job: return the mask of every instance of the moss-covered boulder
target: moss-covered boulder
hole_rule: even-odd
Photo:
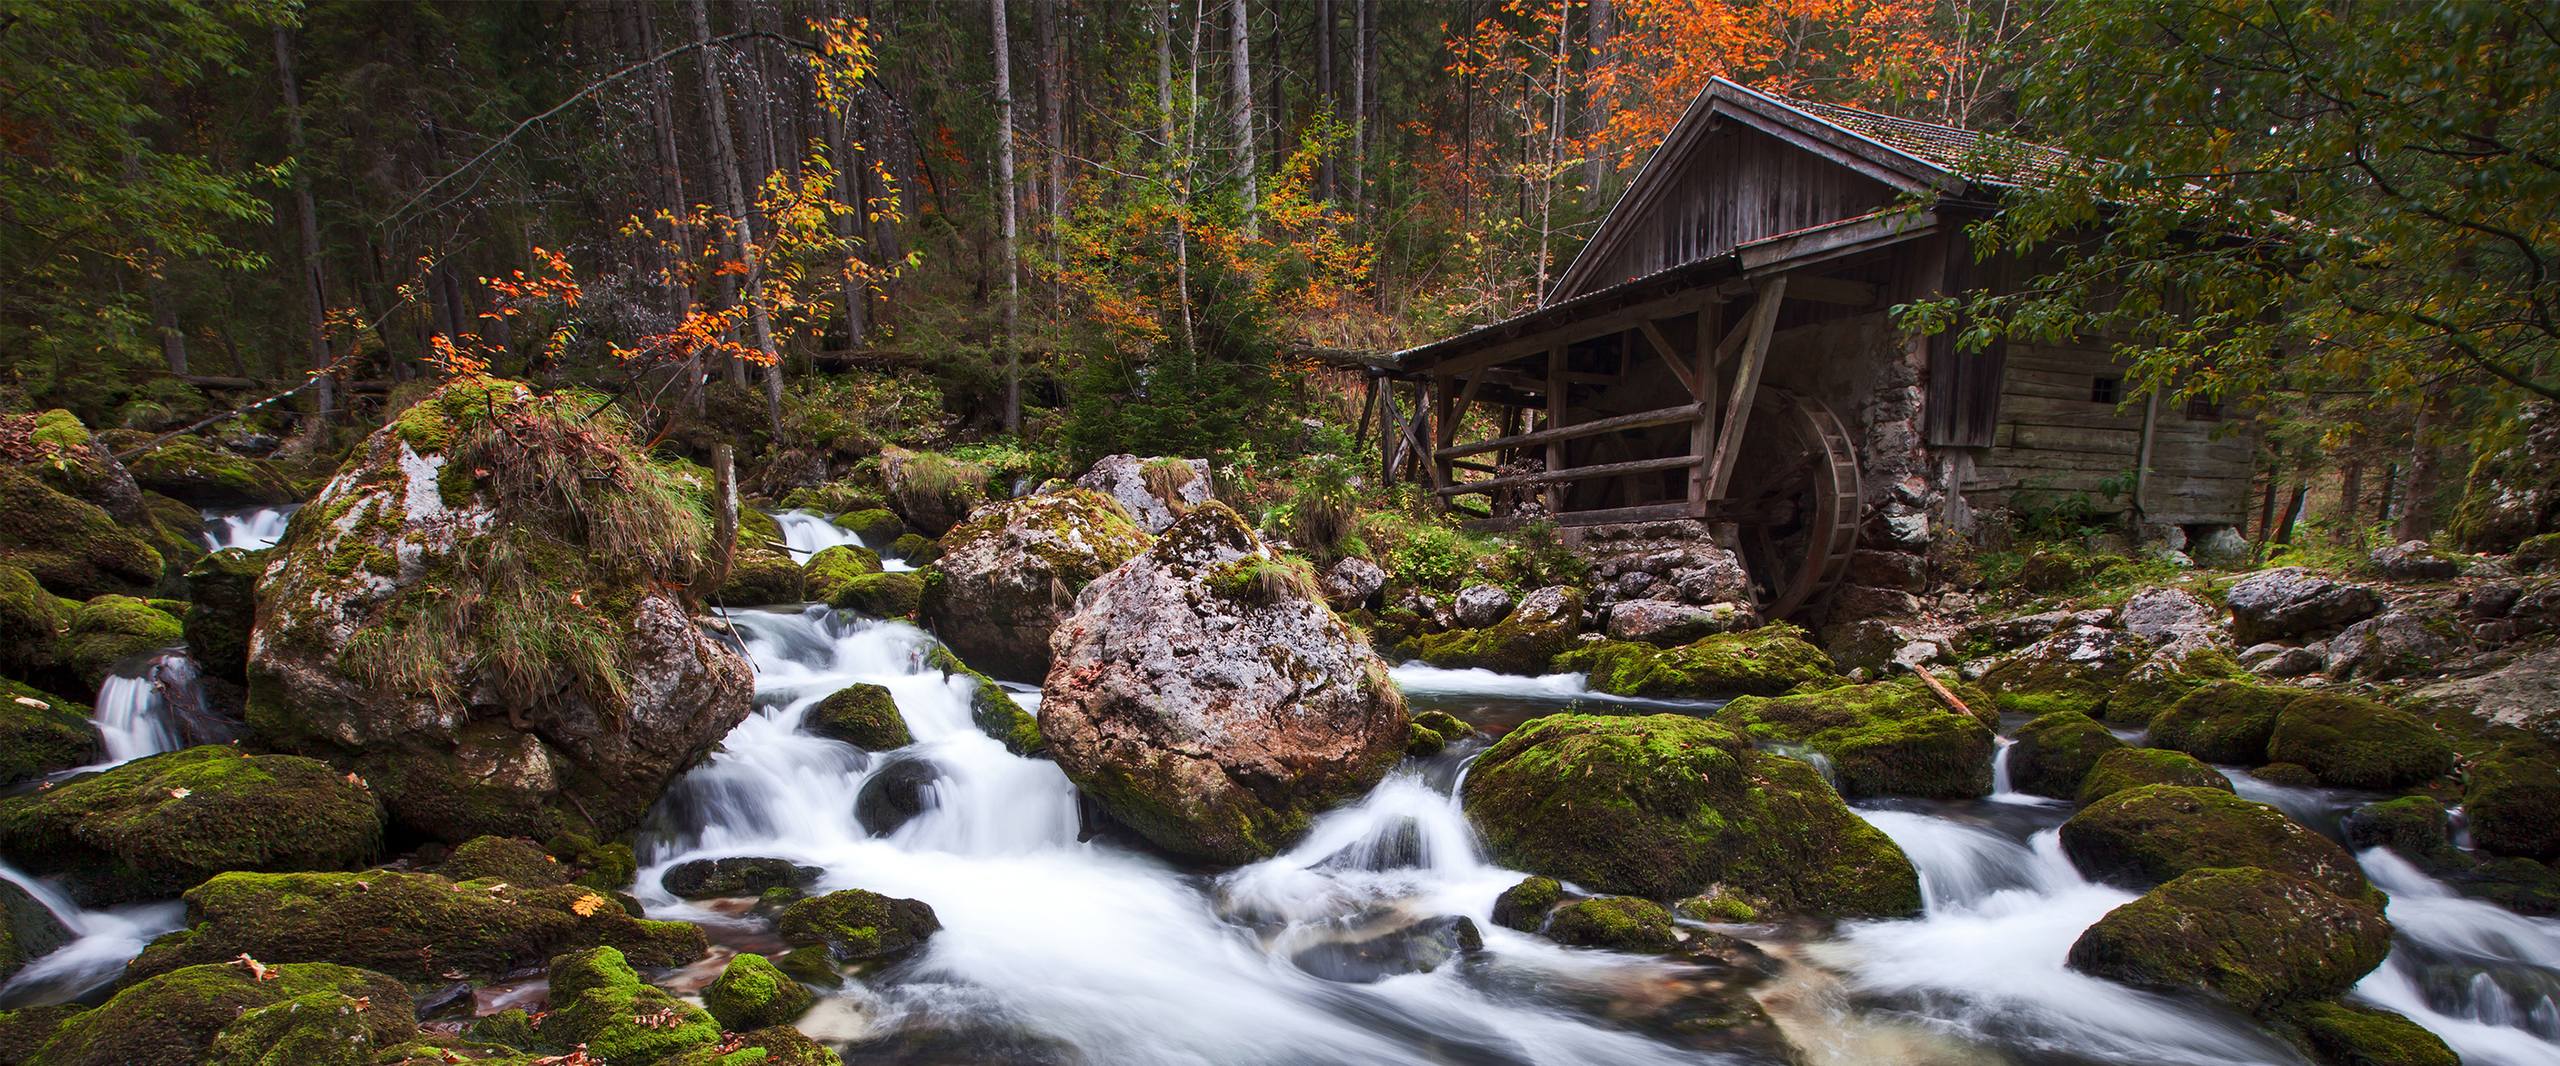
[[[2022,792],[2067,799],[2079,794],[2082,782],[2101,757],[2126,746],[2111,731],[2094,719],[2077,712],[2064,711],[2041,716],[2020,727],[2007,753],[2007,767],[2012,787]]]
[[[1718,717],[1757,743],[1807,749],[1829,761],[1841,792],[1849,798],[1895,795],[1935,798],[1974,798],[1991,793],[1995,735],[1976,719],[1950,710],[1917,679],[1905,678],[1890,682],[1847,686],[1781,697],[1744,696],[1731,701]]]
[[[2364,698],[2340,693],[2310,692],[2291,698],[2280,712],[2266,748],[2269,761],[2304,765],[2324,784],[2337,787],[2392,789],[2418,784],[2451,771],[2452,750],[2422,719]]]
[[[548,839],[565,830],[609,838],[633,828],[674,775],[698,761],[751,710],[752,666],[732,642],[705,632],[687,588],[706,575],[708,485],[693,471],[652,461],[624,424],[587,394],[540,395],[514,382],[464,377],[419,400],[365,440],[312,503],[296,512],[258,590],[261,609],[250,647],[248,721],[266,745],[338,761],[372,781],[405,831],[453,843],[488,834]]]
[[[1560,944],[1655,955],[1675,949],[1679,943],[1670,912],[1661,905],[1646,899],[1623,896],[1607,896],[1576,900],[1555,909],[1544,930],[1548,937]]]
[[[2456,545],[2473,552],[2506,552],[2534,535],[2560,532],[2560,406],[2545,400],[2523,405],[2494,429],[2504,437],[2479,451],[2466,481],[2462,496],[2445,527]]]
[[[1057,661],[1047,676],[1038,726],[1059,766],[1110,815],[1166,851],[1224,862],[1245,862],[1275,854],[1305,830],[1315,816],[1372,788],[1401,757],[1411,737],[1405,702],[1365,640],[1333,613],[1307,570],[1272,553],[1232,510],[1212,499],[1189,512],[1147,551],[1093,584],[1056,636]]]
[[[217,447],[201,437],[180,435],[161,443],[124,462],[139,488],[171,497],[198,508],[211,508],[282,505],[302,500],[309,494],[288,469],[276,461],[235,454]]]
[[[946,675],[946,680],[969,685],[972,721],[981,732],[1005,745],[1008,751],[1026,757],[1044,753],[1046,746],[1039,722],[998,683],[969,666],[947,647],[937,645],[927,655],[925,665]]]
[[[663,1063],[720,1041],[722,1026],[707,1012],[642,981],[622,952],[608,946],[555,957],[549,969],[550,1010],[537,1017],[516,1009],[483,1018],[470,1032],[477,1039],[535,1052],[566,1053],[582,1050],[590,1060],[602,1064]]]
[[[835,545],[823,549],[812,555],[804,567],[806,598],[832,603],[850,582],[860,577],[882,573],[882,565],[878,556],[869,549],[856,545]]]
[[[1899,916],[1917,912],[1920,904],[1916,872],[1899,848],[1879,830],[1853,814],[1813,769],[1803,762],[1754,750],[1740,733],[1716,722],[1670,714],[1634,717],[1561,714],[1534,720],[1507,735],[1475,763],[1466,783],[1463,805],[1500,862],[1603,891],[1670,900],[1717,885],[1774,913],[1822,916]]]
[[[919,613],[941,639],[974,665],[1011,679],[1035,679],[1047,675],[1051,661],[1050,639],[1085,587],[1148,548],[1150,537],[1106,498],[1086,490],[1070,490],[1009,501],[983,509],[944,535],[941,555],[924,586]]]
[[[884,619],[913,619],[922,604],[926,578],[917,572],[883,572],[857,575],[836,586],[825,599],[829,606]]]
[[[0,562],[23,568],[54,593],[79,599],[114,593],[147,594],[162,582],[165,562],[139,523],[128,525],[94,503],[57,491],[32,473],[18,467],[0,466],[0,529]]]
[[[2148,644],[2128,632],[2083,624],[2065,627],[1999,660],[1979,681],[2001,710],[2034,715],[2070,709],[2098,717],[2117,686],[2152,653]]]
[[[0,679],[0,787],[95,762],[101,753],[99,734],[91,723],[88,708],[15,681]]]
[[[2345,992],[2380,963],[2390,949],[2390,926],[2378,908],[2360,899],[2343,898],[2308,880],[2258,867],[2191,869],[2110,912],[2082,933],[2070,949],[2069,965],[2077,971],[2151,990],[2208,993],[2254,1014],[2284,1003],[2329,998]]]
[[[1412,757],[1428,757],[1442,753],[1450,743],[1473,734],[1475,730],[1462,720],[1446,712],[1434,710],[1413,713],[1405,752]]]
[[[2120,792],[2149,785],[2169,785],[2235,792],[2235,787],[2228,778],[2210,766],[2185,753],[2155,748],[2121,747],[2106,752],[2096,760],[2071,797],[2085,806]]]
[[[202,746],[142,759],[45,790],[0,801],[0,850],[32,873],[63,875],[84,902],[96,903],[168,896],[225,870],[337,870],[366,860],[379,848],[384,826],[383,808],[364,784],[312,759],[277,755],[251,756],[225,746]]]
[[[891,445],[881,452],[883,482],[892,506],[909,527],[925,535],[939,537],[999,495],[994,484],[995,472],[987,466],[932,452],[917,452]]]
[[[31,1061],[56,1066],[207,1066],[218,1038],[261,1008],[319,997],[314,1003],[334,1005],[358,999],[382,1003],[386,1025],[358,1028],[370,1043],[405,1018],[414,1029],[407,988],[388,976],[360,969],[327,964],[267,964],[260,960],[255,971],[249,963],[235,961],[191,967],[155,976],[123,989],[101,1006],[67,1020]],[[287,1039],[296,1026],[275,1024],[285,1019],[270,1017],[249,1028]],[[269,1061],[330,1063],[332,1059]]]
[[[420,1034],[413,1008],[404,996],[378,1002],[372,995],[326,989],[246,1010],[216,1036],[204,1066],[376,1066],[377,1055],[410,1042]]]
[[[814,994],[762,955],[743,953],[734,957],[718,978],[701,991],[705,1006],[725,1029],[740,1032],[780,1025],[788,1025],[815,1004]]]
[[[487,880],[527,888],[552,887],[569,884],[577,879],[579,872],[575,866],[564,863],[538,843],[519,837],[483,836],[456,846],[435,872],[454,881]]]
[[[776,930],[786,943],[799,947],[824,947],[840,963],[894,957],[914,949],[942,927],[931,907],[921,901],[890,897],[859,889],[837,891],[792,904],[776,919]]]
[[[807,731],[872,751],[885,751],[914,743],[914,738],[898,708],[893,695],[886,687],[874,684],[855,684],[830,695],[808,709],[802,722]]]
[[[60,660],[83,686],[92,689],[105,679],[119,662],[178,646],[185,640],[182,620],[141,598],[106,594],[89,600],[71,613],[67,630],[60,644]]]
[[[2132,890],[2146,890],[2197,868],[2252,866],[2309,880],[2342,897],[2363,902],[2370,890],[2359,867],[2343,848],[2268,806],[2216,789],[2167,785],[2151,785],[2119,792],[2086,806],[2060,827],[2062,848],[2085,877]]]
[[[2267,752],[2280,712],[2300,693],[2244,681],[2223,681],[2198,689],[2172,704],[2151,722],[2148,743],[2189,754],[2211,763],[2257,766],[2268,761]]]
[[[31,573],[20,567],[0,562],[0,675],[22,681],[47,681],[55,676],[58,640],[69,619],[55,597],[42,587]]]
[[[2247,673],[2228,655],[2216,647],[2198,647],[2181,654],[2173,654],[2174,649],[2163,649],[2136,665],[2111,686],[2107,694],[2094,711],[2094,716],[2108,723],[2137,728],[2146,727],[2185,696],[2219,682],[2248,678]]]
[[[0,880],[0,981],[4,981],[26,965],[75,939],[73,931],[41,901],[13,881]]]
[[[2499,750],[2475,761],[2465,774],[2463,803],[2474,845],[2490,853],[2549,862],[2560,859],[2560,762],[2522,750]]]
[[[183,637],[190,654],[205,674],[245,685],[247,678],[248,648],[256,610],[256,587],[265,569],[269,552],[235,548],[209,553],[187,570],[188,608],[182,618]]]
[[[2336,1066],[2461,1066],[2462,1060],[2440,1037],[2398,1013],[2377,1008],[2330,1001],[2299,1004],[2281,1011],[2278,1018],[2297,1044],[2319,1062]]]
[[[1490,626],[1423,635],[1417,644],[1418,657],[1433,666],[1453,669],[1480,668],[1502,673],[1533,675],[1550,673],[1557,657],[1574,646],[1583,629],[1584,600],[1579,590],[1559,586],[1539,589],[1522,598],[1504,617]]]
[[[1497,897],[1490,917],[1495,924],[1523,932],[1538,932],[1543,926],[1548,914],[1562,899],[1561,884],[1553,877],[1531,876],[1505,890]]]
[[[1782,623],[1774,623],[1753,630],[1715,635],[1668,650],[1630,641],[1601,641],[1574,649],[1557,659],[1556,668],[1587,673],[1591,689],[1613,695],[1648,698],[1727,698],[1740,695],[1779,695],[1803,685],[1833,684],[1839,680],[1829,656],[1808,642],[1804,630]]]
[[[129,973],[150,974],[245,953],[263,960],[339,962],[418,980],[441,980],[447,970],[491,977],[576,947],[615,946],[643,966],[666,967],[692,962],[707,950],[701,929],[686,923],[635,918],[605,893],[578,885],[526,886],[490,879],[459,882],[431,874],[371,869],[358,873],[222,874],[186,892],[187,927],[155,939],[130,965]]]
[[[742,545],[733,555],[727,575],[715,595],[718,603],[726,607],[738,607],[795,604],[808,600],[805,571],[785,551],[745,545],[742,536]]]
[[[908,533],[905,522],[894,513],[884,508],[875,507],[839,514],[833,521],[834,525],[853,533],[867,545],[889,546]]]
[[[777,888],[804,889],[816,882],[824,870],[772,857],[743,856],[692,860],[669,867],[660,877],[661,886],[673,895],[690,900],[760,896]]]

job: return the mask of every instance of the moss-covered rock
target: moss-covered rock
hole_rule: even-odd
[[[183,637],[190,654],[205,674],[243,684],[247,681],[248,643],[256,612],[256,587],[267,562],[268,552],[235,548],[209,553],[187,570],[188,608],[183,617]]]
[[[871,751],[885,751],[914,743],[914,739],[898,708],[892,693],[884,686],[864,683],[849,686],[820,700],[806,712],[802,723],[808,731]]]
[[[2083,624],[2061,629],[2001,659],[1979,680],[2001,710],[2036,715],[2063,710],[2077,711],[2099,717],[2113,691],[2152,653],[2147,643],[2124,631]]]
[[[2438,1036],[2397,1013],[2377,1008],[2336,1002],[2314,1002],[2292,1006],[2280,1012],[2280,1021],[2302,1048],[2326,1066],[2461,1066],[2461,1058]]]
[[[218,449],[202,438],[182,435],[168,440],[125,461],[125,466],[141,489],[171,497],[198,508],[281,505],[299,501],[310,495],[297,477],[281,463]]]
[[[787,510],[797,509],[814,511],[824,514],[844,514],[879,508],[885,505],[876,488],[850,482],[839,481],[818,485],[793,488],[780,499],[779,506]]]
[[[924,588],[919,611],[941,639],[972,663],[1013,680],[1045,678],[1051,662],[1050,636],[1075,606],[1076,596],[1089,584],[1147,549],[1152,539],[1107,498],[1088,490],[1071,489],[1009,501],[985,508],[953,528],[942,538],[942,554]]]
[[[832,607],[885,619],[912,619],[920,608],[926,580],[916,572],[883,572],[856,575],[836,586],[824,599]]]
[[[60,646],[60,660],[83,685],[93,689],[109,675],[117,662],[181,645],[185,639],[182,620],[142,599],[118,594],[94,597],[73,612]]]
[[[2142,988],[2210,993],[2254,1014],[2284,1003],[2330,998],[2346,991],[2381,962],[2390,949],[2390,927],[2378,908],[2359,899],[2343,898],[2308,880],[2258,867],[2192,869],[2110,912],[2082,933],[2071,949],[2068,962],[2075,970]]]
[[[9,517],[0,523],[0,562],[23,568],[56,594],[82,599],[113,593],[144,594],[159,585],[164,576],[164,560],[144,534],[131,528],[94,503],[62,493],[21,468],[0,466],[0,513]]]
[[[705,1006],[725,1029],[740,1032],[790,1023],[814,1005],[815,997],[807,988],[760,954],[743,953],[734,957],[719,977],[703,989],[702,996]]]
[[[814,600],[832,602],[851,581],[863,576],[882,573],[880,558],[869,549],[856,545],[835,545],[823,549],[812,555],[804,567],[806,598]]]
[[[946,647],[937,646],[927,655],[926,666],[944,673],[947,678],[962,679],[970,686],[972,720],[982,733],[1004,744],[1009,752],[1027,757],[1044,752],[1045,746],[1038,721],[1027,711],[997,682],[972,668]]]
[[[841,963],[892,957],[910,951],[942,928],[931,907],[921,901],[889,897],[861,889],[843,890],[793,904],[780,915],[775,927],[786,943],[799,947],[823,946]]]
[[[190,967],[156,976],[124,988],[102,1006],[67,1020],[33,1060],[51,1066],[205,1066],[218,1035],[256,1009],[316,995],[331,995],[381,1002],[389,1018],[404,1014],[409,992],[398,981],[378,973],[341,966],[305,963],[268,966],[263,980],[245,963],[227,962]]]
[[[1740,733],[1714,722],[1678,715],[1627,717],[1563,714],[1537,719],[1512,732],[1476,761],[1465,788],[1464,806],[1501,862],[1608,892],[1676,899],[1719,883],[1767,910],[1802,915],[1899,916],[1918,911],[1917,873],[1893,841],[1850,811],[1808,764],[1752,750]]]
[[[994,484],[995,471],[986,466],[931,452],[919,452],[890,445],[881,452],[882,474],[890,503],[910,527],[928,536],[941,536],[999,495]]]
[[[204,1066],[375,1066],[377,1054],[408,1042],[419,1034],[414,1012],[405,995],[377,1001],[371,994],[354,994],[330,988],[245,1010],[216,1036]]]
[[[2266,749],[2269,761],[2303,765],[2325,785],[2366,789],[2390,789],[2413,785],[2446,774],[2452,767],[2452,750],[2426,723],[2415,716],[2360,697],[2339,693],[2309,692],[2289,700],[2279,714]]]
[[[101,741],[85,707],[14,681],[0,678],[0,787],[91,763],[99,758]]]
[[[130,966],[132,974],[154,973],[245,953],[263,960],[339,962],[420,980],[439,980],[449,970],[490,977],[579,946],[611,945],[645,966],[675,966],[695,960],[707,950],[701,929],[684,922],[639,920],[601,892],[578,885],[531,887],[487,879],[461,882],[430,874],[371,869],[360,873],[222,874],[186,892],[187,927],[154,940]]]
[[[2295,763],[2271,763],[2248,772],[2262,783],[2291,788],[2314,788],[2322,785],[2318,776],[2308,768]]]
[[[1542,928],[1548,914],[1562,898],[1561,886],[1555,878],[1542,876],[1531,876],[1505,890],[1496,898],[1491,915],[1494,924],[1524,932],[1537,932]]]
[[[2107,752],[2095,761],[2072,797],[2084,806],[2120,792],[2149,785],[2167,785],[2235,791],[2235,787],[2228,778],[2208,765],[2184,753],[2155,748],[2121,747]]]
[[[483,836],[457,845],[436,872],[454,881],[488,880],[526,888],[553,887],[573,883],[578,873],[575,867],[562,863],[540,844],[520,837]]]
[[[75,934],[39,900],[14,881],[0,880],[0,981],[4,981],[27,964],[75,939]]]
[[[1661,905],[1645,899],[1623,896],[1607,896],[1576,900],[1555,909],[1544,930],[1551,940],[1568,945],[1638,953],[1659,954],[1679,946],[1670,912]]]
[[[1747,631],[1715,635],[1668,650],[1639,642],[1605,641],[1579,647],[1558,658],[1557,668],[1587,672],[1591,689],[1613,695],[1649,698],[1726,698],[1741,695],[1779,695],[1803,685],[1833,684],[1839,680],[1828,655],[1808,642],[1803,630],[1782,622]]]
[[[1480,668],[1502,673],[1533,675],[1550,673],[1558,656],[1573,647],[1583,628],[1583,597],[1579,590],[1556,586],[1530,593],[1497,623],[1478,629],[1463,629],[1421,636],[1417,647],[1418,657],[1433,666],[1453,669]]]
[[[2078,712],[2063,711],[2039,717],[2021,727],[2007,753],[2007,767],[2013,787],[2022,792],[2067,799],[2079,794],[2082,782],[2102,757],[2126,745],[2098,721]]]
[[[224,746],[203,746],[141,759],[40,792],[0,800],[0,849],[33,873],[64,875],[84,901],[95,903],[167,896],[225,870],[321,870],[343,868],[366,860],[379,848],[384,826],[384,809],[364,785],[313,759],[276,755],[249,756]]]
[[[2309,880],[2342,897],[2363,902],[2371,892],[2358,865],[2339,845],[2293,821],[2275,808],[2215,789],[2153,784],[2120,792],[2086,806],[2060,827],[2062,847],[2083,875],[2095,881],[2143,891],[2197,868],[2252,866]]]
[[[1475,730],[1462,720],[1446,712],[1434,710],[1413,713],[1406,751],[1409,756],[1426,757],[1438,754],[1454,741],[1473,734]]]
[[[473,1037],[530,1051],[564,1053],[582,1049],[593,1061],[614,1066],[624,1063],[656,1064],[719,1042],[722,1027],[708,1013],[642,981],[622,952],[608,946],[555,957],[549,971],[551,1009],[537,1018],[515,1009],[484,1018],[472,1030]]]
[[[2476,762],[2466,771],[2463,803],[2474,845],[2493,854],[2548,862],[2560,858],[2560,763],[2523,750],[2497,750]]]
[[[892,512],[884,508],[871,508],[840,514],[834,520],[835,525],[855,534],[867,545],[891,545],[908,532],[905,522]]]
[[[794,604],[807,601],[806,576],[801,566],[793,562],[787,552],[761,548],[750,548],[742,545],[732,559],[727,577],[716,594],[719,604],[730,607]]]
[[[777,889],[801,890],[813,884],[824,873],[820,868],[800,865],[780,858],[746,856],[691,860],[668,868],[661,876],[661,887],[678,897],[690,900],[760,896]]]
[[[1895,795],[1953,799],[1987,796],[1992,787],[1994,734],[1974,718],[1951,711],[1916,678],[1850,686],[1780,697],[1745,696],[1731,701],[1718,717],[1758,743],[1802,747],[1820,754],[1831,764],[1841,792],[1850,798]]]
[[[57,643],[68,617],[57,605],[57,600],[24,568],[0,562],[0,676],[33,682],[51,677],[56,665]]]
[[[2509,561],[2519,570],[2526,572],[2538,572],[2560,562],[2560,532],[2539,534],[2528,538],[2518,544]]]
[[[2254,766],[2267,762],[2267,749],[2281,711],[2299,693],[2245,681],[2223,681],[2199,689],[2174,702],[2151,722],[2148,741],[2155,746],[2184,752],[2208,762]]]
[[[2095,716],[2106,722],[2131,727],[2146,727],[2184,697],[2207,686],[2248,676],[2233,659],[2216,648],[2204,647],[2172,659],[2161,652],[2138,664],[2112,685],[2095,711]]]
[[[0,1012],[0,1066],[42,1066],[36,1057],[64,1024],[83,1011],[79,1004],[26,1007]]]
[[[937,541],[917,533],[911,532],[898,536],[885,550],[884,555],[902,560],[912,565],[920,567],[933,563],[939,556],[941,550]]]

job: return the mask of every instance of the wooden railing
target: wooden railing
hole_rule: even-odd
[[[1436,459],[1445,460],[1513,448],[1544,444],[1622,430],[1693,421],[1701,416],[1704,406],[1696,402],[1677,406],[1610,417],[1437,449],[1433,454]]]

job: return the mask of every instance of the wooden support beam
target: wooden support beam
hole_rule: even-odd
[[[1369,427],[1376,408],[1379,391],[1379,378],[1372,375],[1364,377],[1364,390],[1362,404],[1354,441],[1354,453],[1365,447]]]
[[[1505,341],[1479,351],[1449,359],[1429,368],[1433,374],[1456,374],[1499,365],[1534,355],[1558,344],[1569,345],[1631,328],[1639,321],[1680,315],[1718,297],[1712,288],[1682,291]]]
[[[1696,314],[1691,358],[1694,364],[1693,392],[1699,401],[1700,415],[1691,427],[1689,446],[1691,454],[1704,458],[1711,456],[1717,427],[1713,399],[1716,393],[1718,380],[1715,346],[1711,339],[1715,337],[1724,304],[1703,305]],[[1704,519],[1711,496],[1710,491],[1710,464],[1702,463],[1691,471],[1686,495],[1692,518]]]
[[[1670,343],[1655,321],[1649,319],[1638,322],[1638,330],[1683,386],[1696,400],[1703,401],[1707,399],[1706,395],[1699,391],[1698,379],[1692,370],[1683,364],[1679,354]]]
[[[1565,426],[1569,408],[1569,385],[1566,347],[1560,344],[1549,350],[1545,415],[1542,424],[1543,430],[1559,430]],[[1565,460],[1565,437],[1555,437],[1545,442],[1543,460],[1546,469],[1553,470],[1563,467]],[[1544,495],[1549,514],[1558,513],[1563,509],[1566,491],[1562,482],[1550,487]]]
[[[1451,484],[1436,491],[1443,496],[1490,494],[1496,490],[1528,485],[1548,485],[1694,467],[1704,461],[1697,457],[1683,455],[1550,470],[1538,473]]]
[[[1788,286],[1788,275],[1780,274],[1764,283],[1745,323],[1737,327],[1735,335],[1748,334],[1738,355],[1739,365],[1711,462],[1705,496],[1710,499],[1721,497],[1730,482],[1733,465],[1738,461],[1740,444],[1749,420],[1750,406],[1757,392],[1769,345],[1768,341]]]
[[[1620,430],[1686,422],[1697,418],[1701,405],[1692,403],[1665,408],[1609,417],[1571,425],[1563,425],[1507,438],[1500,438],[1444,448],[1435,453],[1435,458],[1446,460],[1505,448],[1545,444],[1552,440],[1567,440]]]

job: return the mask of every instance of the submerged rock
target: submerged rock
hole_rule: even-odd
[[[1773,623],[1753,630],[1714,635],[1671,649],[1624,641],[1607,641],[1581,646],[1558,658],[1557,668],[1587,671],[1592,689],[1613,695],[1647,698],[1726,698],[1739,695],[1779,695],[1803,685],[1837,682],[1830,657],[1807,641],[1803,630],[1784,623]]]
[[[0,800],[0,851],[32,873],[64,876],[77,896],[90,905],[169,896],[225,870],[327,870],[363,862],[378,850],[384,829],[384,810],[365,785],[312,759],[279,755],[249,756],[226,746],[202,746],[146,758],[45,790]]]
[[[839,963],[891,957],[910,951],[942,928],[930,905],[916,900],[890,897],[864,890],[849,889],[794,903],[780,914],[775,926],[785,942],[796,947],[824,946]]]
[[[1161,457],[1141,458],[1123,453],[1103,457],[1075,481],[1076,485],[1112,499],[1137,525],[1151,534],[1161,534],[1183,515],[1212,497],[1209,466],[1205,460]]]
[[[1816,916],[1898,916],[1916,913],[1920,904],[1916,872],[1892,840],[1850,811],[1808,764],[1752,750],[1741,734],[1715,722],[1669,714],[1636,717],[1560,714],[1531,721],[1508,735],[1474,763],[1464,791],[1464,806],[1500,862],[1602,891],[1665,899],[1689,895],[1716,884],[1770,912]]]
[[[974,665],[1011,679],[1039,678],[1050,670],[1052,634],[1075,608],[1081,590],[1147,548],[1150,538],[1107,499],[1087,490],[1073,489],[1008,502],[981,510],[944,536],[941,556],[925,582],[919,611],[941,640]]]
[[[868,751],[887,751],[914,743],[914,739],[889,689],[878,684],[858,683],[831,694],[807,710],[802,725],[811,733],[848,743]]]
[[[880,766],[864,782],[856,798],[855,812],[860,825],[873,836],[887,836],[933,806],[933,785],[945,775],[929,758],[895,758]]]
[[[1915,678],[1846,687],[1774,698],[1745,696],[1728,703],[1718,716],[1758,743],[1806,747],[1829,760],[1842,795],[1852,798],[1893,795],[1954,799],[1988,796],[1992,788],[1994,733],[1974,718],[1953,712]]]
[[[2021,792],[2066,799],[2078,794],[2085,778],[2104,756],[2126,745],[2097,721],[2077,712],[2062,711],[2036,718],[2020,728],[2006,758],[2012,786]]]
[[[464,378],[417,402],[372,436],[311,504],[297,512],[259,587],[261,611],[250,645],[249,723],[266,744],[347,764],[371,780],[403,829],[447,842],[490,834],[547,838],[564,829],[611,837],[632,828],[673,776],[698,760],[751,711],[752,667],[733,644],[702,631],[683,592],[708,536],[692,495],[709,490],[688,473],[649,461],[611,418],[581,421],[593,406],[535,394],[511,382]]]
[[[703,1004],[725,1030],[741,1032],[791,1023],[815,1004],[815,995],[760,954],[742,953],[733,957],[720,976],[702,990]]]
[[[1303,571],[1271,555],[1232,510],[1212,500],[1186,516],[1149,550],[1090,586],[1055,638],[1056,658],[1045,684],[1039,728],[1060,768],[1114,817],[1169,852],[1226,862],[1244,862],[1274,854],[1302,832],[1315,815],[1368,790],[1401,756],[1410,738],[1405,704],[1366,642],[1334,615]]]
[[[1353,939],[1324,941],[1294,953],[1291,963],[1315,977],[1345,983],[1366,984],[1408,974],[1430,972],[1463,955],[1483,949],[1483,940],[1471,919],[1461,916],[1443,916],[1410,923],[1379,934]]]
[[[765,857],[729,857],[686,861],[668,868],[661,876],[661,886],[670,893],[688,900],[759,896],[775,888],[805,889],[814,884],[824,872],[821,868],[797,864],[785,859]]]
[[[281,1004],[307,1004],[339,1020],[358,1023],[340,1034],[372,1047],[386,1047],[416,1028],[406,986],[383,974],[337,965],[294,963],[268,966],[262,978],[248,965],[226,962],[190,967],[148,978],[121,990],[105,1004],[67,1020],[31,1061],[57,1066],[200,1066],[228,1060],[214,1056],[216,1041],[240,1026],[224,1056],[265,1048],[304,1047],[300,1039],[290,1039],[306,1019],[264,1014],[261,1009]],[[356,1000],[380,1004],[381,1014],[373,1019],[336,1017],[336,1008]],[[335,1066],[347,1060],[328,1058],[291,1058],[267,1060]],[[327,1053],[324,1040],[309,1046]]]
[[[2207,868],[2188,871],[2105,915],[2080,935],[2069,952],[2071,969],[2138,987],[2169,992],[2192,991],[2213,994],[2253,1014],[2287,1002],[2322,999],[2344,993],[2381,962],[2390,949],[2390,926],[2376,906],[2338,896],[2311,881],[2259,868]]]
[[[2061,845],[2081,873],[2092,880],[2133,890],[2146,890],[2194,869],[2253,866],[2309,880],[2346,899],[2363,901],[2370,890],[2360,869],[2344,849],[2272,808],[2217,789],[2151,784],[2110,795],[2080,810],[2060,828]]]
[[[2335,1002],[2317,1002],[2298,1005],[2281,1011],[2281,1021],[2294,1033],[2297,1043],[2321,1062],[2360,1066],[2461,1066],[2462,1059],[2433,1033],[2397,1013],[2373,1007]]]

